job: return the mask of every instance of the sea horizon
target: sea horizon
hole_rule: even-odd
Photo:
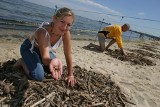
[[[53,15],[55,11],[55,9],[43,6],[25,1],[21,0],[17,0],[14,2],[11,1],[13,0],[7,1],[4,0],[0,1],[0,28],[3,29],[9,29],[24,30],[28,30],[33,31],[37,28],[40,23],[45,22],[51,22],[51,18]],[[85,39],[90,39],[94,40],[96,37],[98,31],[102,28],[106,26],[110,25],[110,23],[107,23],[99,20],[99,21],[94,20],[83,17],[76,15],[75,16],[75,22],[72,27],[71,29],[71,33],[75,35],[79,38],[80,38],[84,39],[84,35],[86,36]],[[123,35],[123,39],[126,40],[136,40],[140,38],[140,36],[141,36],[145,37],[142,39],[147,39],[155,37],[154,35],[151,35],[136,31],[130,30],[131,31],[124,32]]]

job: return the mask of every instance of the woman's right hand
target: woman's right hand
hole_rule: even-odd
[[[60,79],[62,74],[63,67],[62,62],[60,59],[56,58],[55,58],[51,60],[49,67],[50,67],[50,71],[52,75],[52,77],[56,80]]]

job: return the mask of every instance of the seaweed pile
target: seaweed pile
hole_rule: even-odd
[[[87,71],[87,70],[78,66],[74,66],[74,74],[77,81],[76,85],[74,87],[68,86],[66,81],[67,69],[65,65],[63,69],[64,71],[61,80],[59,80],[55,81],[50,74],[45,74],[45,78],[44,81],[40,82],[31,80],[29,80],[24,76],[22,72],[24,70],[20,69],[16,69],[12,68],[12,65],[17,61],[13,59],[3,63],[0,63],[0,103],[2,106],[21,107],[125,107],[129,105],[136,105],[129,100],[131,99],[127,99],[126,94],[123,93],[120,88],[115,82],[111,80],[111,76],[106,76],[91,71]]]
[[[128,53],[127,52],[127,57],[123,56],[121,51],[117,49],[113,50],[108,50],[108,52],[104,54],[112,56],[114,58],[116,58],[122,61],[127,61],[134,65],[138,65],[149,66],[155,66],[156,64],[154,61],[146,57],[156,58],[160,58],[158,55],[154,54],[151,53],[146,51],[140,50],[129,50],[132,52]]]

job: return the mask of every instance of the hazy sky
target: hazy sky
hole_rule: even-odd
[[[105,22],[109,22],[113,24],[121,24],[128,23],[131,25],[131,29],[148,33],[152,34],[156,36],[160,36],[160,13],[159,15],[160,7],[160,0],[24,0],[32,2],[49,7],[54,8],[56,4],[59,7],[68,7],[72,9],[73,9],[74,13],[81,16],[97,20],[102,20],[103,18]],[[124,16],[123,18],[121,17]]]

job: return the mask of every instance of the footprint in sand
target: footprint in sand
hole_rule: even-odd
[[[137,92],[135,92],[133,96],[135,97],[136,101],[137,103],[138,101],[138,104],[144,105],[145,101],[144,103],[144,98]]]
[[[157,106],[156,102],[152,99],[146,94],[144,92],[143,96],[144,95],[146,99],[148,104],[152,107],[157,107]]]

